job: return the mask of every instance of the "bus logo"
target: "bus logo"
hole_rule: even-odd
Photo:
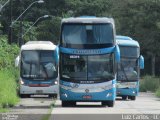
[[[75,83],[73,85],[72,83],[72,88],[78,88],[79,86],[79,84]]]
[[[101,54],[101,50],[75,50],[74,49],[73,54]]]
[[[86,89],[85,92],[88,93],[89,93],[89,89]]]

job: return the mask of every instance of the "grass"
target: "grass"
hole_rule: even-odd
[[[160,78],[159,77],[155,77],[147,75],[148,76],[144,76],[142,80],[141,78],[140,85],[140,90],[141,92],[145,92],[150,91],[155,93],[157,97],[160,97]]]
[[[19,101],[19,97],[18,99],[16,88],[17,88],[17,84],[15,78],[16,80],[15,73],[17,71],[13,70],[9,69],[11,70],[1,70],[0,73],[0,112],[4,112],[7,110],[5,109],[13,106]]]
[[[160,97],[160,86],[156,91],[156,96],[159,97]]]
[[[149,91],[154,92],[159,88],[160,84],[160,78],[147,75],[148,76],[144,76],[143,79],[140,80],[140,90],[141,92],[145,92]]]
[[[2,108],[4,109],[0,108],[0,113],[4,113],[8,112],[8,109]]]

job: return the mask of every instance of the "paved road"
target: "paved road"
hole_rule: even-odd
[[[11,109],[9,113],[6,114],[11,115],[13,114],[16,118],[16,114],[19,117],[12,120],[48,120],[44,118],[48,117],[48,115],[46,115],[51,113],[51,107],[53,103],[54,105],[55,100],[52,98],[48,98],[48,96],[31,96],[31,98],[22,98],[18,104],[14,107]],[[2,120],[10,120],[11,118],[9,119],[3,119]],[[8,115],[2,115],[5,117]],[[1,118],[0,119],[0,120],[2,119]]]
[[[117,114],[134,113],[148,114],[155,113],[160,114],[160,98],[156,98],[152,93],[140,93],[136,100],[137,101],[133,101],[129,100],[124,101],[119,98],[118,100],[118,97],[114,107],[112,108],[107,107],[103,107],[102,108],[101,103],[78,103],[78,106],[74,107],[64,108],[61,107],[61,103],[58,99],[56,102],[55,107],[52,112],[52,114]]]
[[[101,103],[78,103],[77,106],[73,107],[62,108],[60,100],[57,100],[53,109],[51,109],[51,105],[52,103],[53,105],[54,101],[53,99],[41,96],[41,98],[25,98],[21,99],[20,103],[13,108],[10,112],[9,114],[13,113],[14,114],[22,114],[22,116],[19,115],[18,119],[14,119],[17,120],[49,120],[49,116],[51,120],[124,120],[133,120],[131,119],[125,119],[126,117],[127,116],[122,116],[122,114],[159,114],[158,119],[152,119],[155,120],[160,120],[160,98],[156,98],[152,93],[140,93],[140,95],[138,96],[136,101],[133,101],[129,100],[123,101],[120,99],[117,100],[114,107],[112,108],[107,107],[103,107],[102,108]],[[137,119],[140,120],[151,120],[151,118],[147,119],[147,118],[143,119]],[[118,115],[112,115],[114,114],[120,114]],[[134,117],[132,116],[128,116],[132,118]],[[52,114],[47,116],[47,114],[51,114],[50,113]],[[145,116],[140,116],[143,117]],[[2,119],[5,120],[7,119]]]
[[[62,119],[69,120],[82,120],[83,117],[83,119],[92,120],[106,120],[106,115],[107,113],[108,117],[113,117],[108,114],[121,114],[120,116],[115,116],[115,118],[111,120],[116,120],[120,117],[122,120],[122,114],[154,114],[158,114],[158,120],[160,120],[160,99],[155,97],[154,94],[150,93],[140,93],[136,100],[136,101],[127,100],[125,101],[118,99],[117,100],[114,107],[112,108],[106,107],[102,107],[100,103],[77,103],[79,104],[75,107],[71,107],[63,108],[61,107],[61,103],[58,99],[56,102],[55,107],[52,112],[52,118],[50,119],[59,120],[64,120]],[[152,119],[147,116],[140,116],[143,117],[148,117],[146,119]],[[135,119],[137,119],[132,117],[134,116],[130,116],[131,118]],[[125,117],[127,116],[123,116],[123,120]],[[153,120],[155,119],[153,118],[152,118]]]

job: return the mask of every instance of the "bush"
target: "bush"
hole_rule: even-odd
[[[16,79],[12,69],[8,70],[6,70],[0,71],[0,97],[1,95],[0,104],[0,108],[3,108],[10,107],[16,104],[19,100],[18,96],[17,95],[17,88],[16,90],[17,86]],[[14,70],[15,73],[18,71]]]
[[[149,91],[154,92],[159,88],[160,84],[160,79],[152,76],[148,76],[148,75],[144,77],[140,82],[140,91],[143,92]]]
[[[1,34],[0,39],[0,53],[1,51],[0,58],[0,70],[5,69],[11,68],[14,67],[14,61],[16,57],[18,54],[19,48],[18,46],[13,44],[14,45],[9,45],[7,42],[7,38],[6,36],[2,36]]]
[[[160,86],[156,91],[156,96],[159,97],[160,97]]]
[[[17,95],[17,82],[16,80],[18,76],[18,70],[14,68],[15,59],[18,54],[19,50],[18,46],[16,45],[9,45],[7,42],[7,37],[3,35],[4,36],[0,35],[0,53],[1,51],[0,58],[0,113],[2,110],[2,112],[6,111],[2,108],[10,107],[16,104],[19,100],[18,96]]]

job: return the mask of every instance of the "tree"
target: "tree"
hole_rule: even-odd
[[[114,0],[114,2],[118,3],[112,10],[114,18],[116,19],[116,22],[118,26],[116,26],[118,34],[130,36],[135,39],[139,41],[141,46],[142,53],[145,54],[151,58],[152,70],[152,75],[155,75],[155,62],[156,56],[160,56],[159,49],[160,51],[160,46],[159,48],[160,42],[159,40],[160,36],[159,32],[160,14],[159,16],[160,10],[160,1],[146,0],[123,0],[123,2],[118,2],[118,0]]]
[[[43,21],[40,23],[39,24],[37,27],[37,39],[40,40],[51,41],[55,44],[58,44],[59,40],[60,32],[60,26],[61,18],[59,17],[54,17],[54,18],[47,20]]]

